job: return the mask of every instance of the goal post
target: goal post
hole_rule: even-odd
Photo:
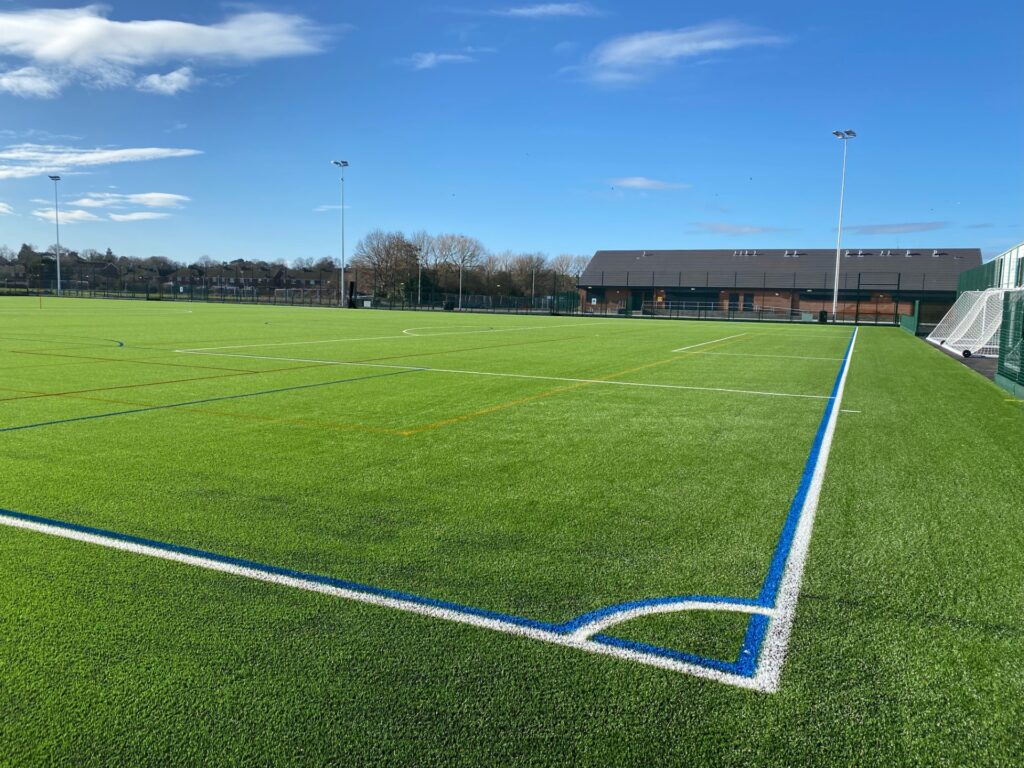
[[[953,306],[927,338],[932,343],[958,353],[965,357],[976,355],[987,357],[998,357],[1000,345],[1000,331],[1002,323],[1004,289],[989,289],[982,291],[967,291],[961,294]]]

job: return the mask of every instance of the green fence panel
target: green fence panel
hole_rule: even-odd
[[[961,273],[958,279],[958,295],[966,291],[984,290],[995,287],[998,280],[996,261],[991,261],[987,263]]]
[[[1024,354],[1024,291],[1010,291],[1004,295],[1004,312],[1000,335],[1000,354],[997,372],[997,383],[1020,397],[1024,397],[1024,366],[1021,361]]]

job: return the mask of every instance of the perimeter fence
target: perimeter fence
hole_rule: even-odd
[[[1004,296],[1004,310],[1000,334],[1000,349],[996,380],[999,384],[1019,397],[1024,398],[1024,365],[1021,360],[1024,355],[1024,290],[1019,291],[1008,291]]]

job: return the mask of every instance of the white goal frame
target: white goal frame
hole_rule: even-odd
[[[961,294],[951,308],[927,338],[929,342],[953,351],[966,358],[975,355],[985,357],[997,357],[999,353],[999,336],[1002,322],[1004,289],[989,289],[982,291],[967,291]]]

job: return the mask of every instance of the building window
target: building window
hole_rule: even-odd
[[[739,307],[739,294],[735,293],[730,293],[728,300],[728,307],[729,311],[737,311]]]
[[[754,307],[754,294],[750,293],[745,293],[743,299],[743,311],[753,311]]]

